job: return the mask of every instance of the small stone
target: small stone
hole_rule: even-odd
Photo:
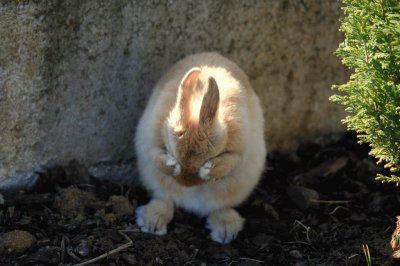
[[[155,264],[163,265],[164,263],[162,259],[158,257],[156,257],[154,261]]]
[[[117,218],[115,214],[113,213],[106,213],[105,210],[106,209],[102,209],[95,212],[97,213],[93,214],[97,217],[99,217],[108,224],[110,224],[114,223]]]
[[[75,252],[78,254],[83,257],[87,257],[89,254],[89,248],[87,240],[82,240],[79,244],[77,247],[76,245]]]
[[[23,215],[19,221],[19,224],[22,225],[27,225],[31,223],[31,216]]]
[[[276,220],[279,220],[279,215],[275,209],[270,204],[266,203],[264,203],[263,206],[266,213]]]
[[[260,248],[264,248],[268,246],[274,242],[275,238],[272,236],[261,233],[262,234],[259,234],[255,237],[252,239],[252,243],[258,247]]]
[[[93,193],[84,191],[72,186],[62,190],[59,196],[56,197],[54,204],[55,208],[59,210],[62,215],[67,216],[72,216],[85,215],[85,207],[97,201]]]
[[[319,199],[319,193],[316,191],[305,187],[297,186],[291,186],[287,188],[287,193],[289,197],[292,201],[299,209],[303,210],[307,210],[315,201]]]
[[[166,246],[166,249],[171,251],[176,250],[178,250],[179,249],[175,241],[171,240],[169,241],[168,242]]]
[[[348,157],[340,157],[330,160],[326,161],[308,171],[308,172],[298,175],[294,177],[294,182],[299,185],[314,185],[323,183],[327,180],[326,177],[331,176],[343,169],[348,163],[349,159]]]
[[[366,221],[367,217],[366,215],[361,213],[361,214],[354,213],[350,215],[350,220],[355,222],[359,222]]]
[[[127,253],[123,253],[121,256],[124,261],[130,265],[137,265],[138,263],[135,255]]]
[[[299,259],[302,258],[302,255],[300,251],[298,250],[291,250],[289,253],[289,254],[291,257]]]
[[[59,265],[60,255],[60,251],[59,247],[53,246],[44,246],[39,249],[39,250],[32,254],[24,254],[23,258],[22,259],[18,265]],[[30,252],[25,252],[28,253]]]
[[[126,197],[113,195],[115,196],[111,196],[109,200],[111,204],[113,211],[117,217],[120,217],[126,215],[132,215],[134,211],[134,207],[129,201]]]
[[[19,253],[23,252],[29,248],[36,242],[36,238],[33,235],[26,231],[19,230],[15,230],[7,233],[0,234],[0,254],[5,253],[3,252],[14,253]]]
[[[243,259],[241,260],[239,265],[242,266],[257,266],[264,265],[264,261],[258,260],[247,259]]]
[[[7,208],[8,213],[10,218],[12,218],[14,215],[15,210],[15,206],[11,206]]]

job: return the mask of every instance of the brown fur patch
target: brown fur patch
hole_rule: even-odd
[[[177,140],[177,144],[176,148],[182,168],[182,175],[190,180],[198,178],[198,172],[201,166],[211,157],[215,156],[218,151],[216,151],[214,145],[211,141],[211,136],[212,132],[210,129],[206,130],[202,130],[199,126],[195,124],[191,124],[187,129],[183,135]]]
[[[203,99],[200,112],[200,119],[199,124],[204,127],[208,127],[212,125],[214,121],[219,105],[219,90],[216,82],[214,78],[210,77],[208,80],[208,86],[207,91],[204,96]]]
[[[195,177],[194,175],[183,172],[183,173],[177,176],[176,179],[177,183],[183,186],[189,187],[193,186],[200,185],[204,184],[206,181],[203,181],[205,180],[199,178],[197,175]]]

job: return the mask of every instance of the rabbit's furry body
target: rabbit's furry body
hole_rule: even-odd
[[[236,206],[246,199],[259,181],[264,167],[266,152],[264,137],[264,123],[262,110],[258,98],[251,87],[246,75],[236,64],[216,53],[202,53],[187,57],[174,65],[157,83],[137,127],[135,142],[140,178],[142,183],[152,195],[153,199],[150,203],[137,209],[137,222],[142,231],[165,235],[167,225],[173,217],[173,207],[177,206],[201,216],[208,216],[208,226],[211,231],[211,237],[218,242],[227,243],[234,239],[242,228],[244,220],[232,207]]]

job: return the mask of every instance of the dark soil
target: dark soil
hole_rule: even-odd
[[[368,245],[373,265],[392,265],[396,263],[391,257],[389,243],[399,209],[399,190],[392,184],[382,184],[374,180],[376,173],[381,170],[367,154],[368,148],[357,145],[354,135],[349,134],[327,145],[321,145],[317,142],[304,144],[294,153],[269,155],[267,170],[262,181],[252,195],[238,210],[246,219],[246,226],[237,239],[228,245],[221,245],[210,240],[204,220],[179,210],[170,225],[168,235],[160,237],[139,232],[135,224],[134,208],[149,201],[147,193],[139,187],[102,182],[91,179],[86,170],[76,161],[65,167],[56,167],[42,174],[39,184],[31,191],[10,195],[4,195],[5,201],[0,207],[0,233],[9,233],[25,231],[31,234],[31,244],[19,250],[0,237],[0,265],[71,265],[81,263],[104,254],[104,258],[96,260],[89,265],[367,265],[362,246]]]

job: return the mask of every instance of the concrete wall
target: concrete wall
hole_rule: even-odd
[[[267,142],[271,150],[283,150],[295,147],[298,141],[345,130],[339,121],[344,113],[328,100],[331,84],[345,82],[349,74],[332,54],[343,37],[338,31],[338,19],[341,13],[339,1],[288,0],[251,1],[247,0],[219,1],[160,1],[70,0],[16,1],[0,2],[0,180],[21,175],[29,179],[33,172],[55,164],[65,164],[74,159],[88,166],[116,163],[133,158],[132,139],[135,126],[155,82],[170,65],[186,55],[203,51],[217,51],[238,63],[248,74],[253,85],[262,100],[265,109]]]

